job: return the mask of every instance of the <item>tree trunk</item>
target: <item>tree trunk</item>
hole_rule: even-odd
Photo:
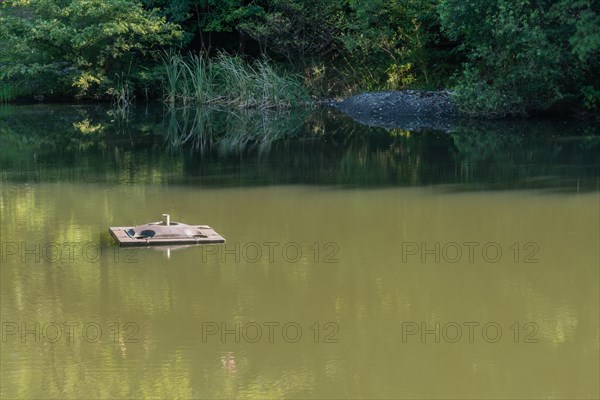
[[[238,37],[239,39],[238,54],[243,55],[245,55],[246,39],[246,38],[245,34],[241,31],[239,31],[239,35]]]

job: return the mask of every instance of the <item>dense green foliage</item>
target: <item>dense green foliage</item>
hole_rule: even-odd
[[[496,117],[554,111],[598,114],[600,106],[600,12],[598,2],[589,0],[372,0],[141,0],[141,4],[131,0],[5,0],[0,3],[0,101],[7,101],[19,95],[101,97],[112,95],[129,102],[135,93],[169,98],[169,71],[163,67],[159,55],[165,50],[183,54],[189,52],[203,59],[218,57],[225,63],[225,53],[249,59],[245,70],[252,70],[252,59],[258,60],[273,71],[286,70],[303,76],[306,89],[316,96],[345,95],[363,90],[390,90],[410,88],[434,89],[443,87],[455,89],[457,102],[470,114]],[[209,88],[201,85],[191,90],[197,92]],[[239,66],[240,57],[230,61]],[[277,81],[286,77],[271,75]]]
[[[439,7],[440,18],[445,31],[451,38],[461,43],[460,49],[467,58],[457,87],[459,98],[466,109],[476,114],[495,115],[526,114],[531,111],[543,111],[559,105],[582,104],[591,111],[597,109],[599,100],[600,30],[600,15],[597,2],[587,1],[545,1],[533,2],[529,0],[441,0]]]
[[[146,10],[132,0],[73,0],[69,1],[49,0],[6,0],[1,3],[0,30],[0,79],[5,86],[12,85],[34,94],[50,96],[100,96],[115,89],[120,80],[143,79],[144,67],[151,51],[166,46],[177,44],[182,36],[182,30],[175,24],[168,23],[154,10]]]

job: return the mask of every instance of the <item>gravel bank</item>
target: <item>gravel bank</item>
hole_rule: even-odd
[[[395,91],[359,94],[339,101],[333,100],[323,100],[321,104],[335,108],[347,114],[357,121],[370,126],[378,126],[386,128],[399,128],[413,131],[422,129],[451,130],[460,114],[453,102],[449,91],[423,91],[407,90],[405,91]]]

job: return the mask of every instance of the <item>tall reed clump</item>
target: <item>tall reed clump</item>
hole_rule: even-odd
[[[223,105],[241,108],[256,108],[260,109],[287,108],[309,104],[308,92],[297,76],[283,72],[276,71],[266,60],[249,63],[236,56],[221,54],[213,59],[200,55],[192,55],[185,58],[179,54],[171,52],[163,55],[164,79],[164,101],[173,104],[208,104]]]
[[[116,80],[113,87],[108,90],[108,93],[111,97],[113,106],[120,108],[125,108],[129,106],[133,103],[135,97],[133,89],[125,75],[117,75]]]
[[[22,92],[17,85],[0,83],[0,104],[10,102],[17,98]]]
[[[179,93],[183,88],[187,89],[187,85],[184,84],[182,76],[182,65],[184,62],[180,54],[170,51],[164,54],[163,54],[161,58],[164,70],[163,85],[163,97],[165,102],[174,104],[182,95],[184,99],[186,93]]]
[[[184,79],[188,88],[188,96],[193,103],[202,104],[209,102],[213,99],[213,93],[212,93],[214,77],[211,63],[204,57],[200,55],[191,55],[186,60],[182,60]]]

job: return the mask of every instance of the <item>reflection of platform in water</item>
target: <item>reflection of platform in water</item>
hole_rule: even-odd
[[[163,214],[163,220],[134,227],[110,227],[109,232],[121,246],[139,246],[162,245],[187,244],[210,244],[225,243],[225,239],[213,230],[210,226],[204,225],[189,225],[177,222],[171,222],[169,214]]]

